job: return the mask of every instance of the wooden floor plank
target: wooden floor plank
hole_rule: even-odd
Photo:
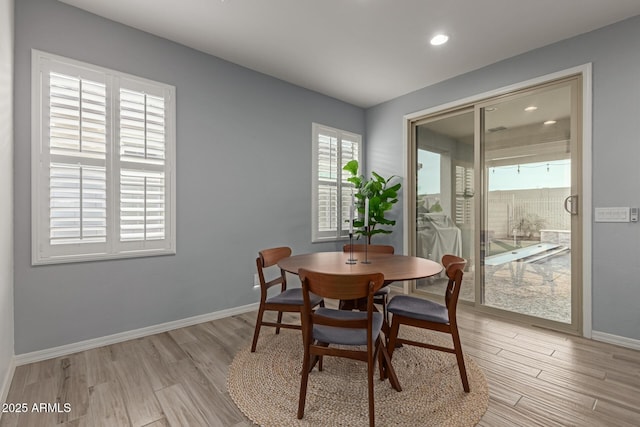
[[[90,390],[90,399],[91,425],[97,427],[110,427],[131,426],[126,409],[123,392],[120,384],[114,381],[108,381],[93,386]]]
[[[149,336],[139,340],[139,345],[141,350],[138,354],[140,364],[148,377],[150,385],[154,391],[159,390],[174,384],[175,380],[170,368],[175,362],[170,362],[174,357],[166,358],[155,346]]]
[[[542,416],[536,413],[532,413],[524,408],[516,408],[490,399],[488,410],[477,426],[486,427],[567,427],[554,419],[552,413],[547,416]]]
[[[58,389],[56,402],[69,405],[69,411],[64,410],[58,414],[58,423],[65,423],[72,420],[86,416],[89,408],[89,391],[87,383],[87,372],[86,359],[82,353],[78,353],[67,356],[58,359]]]
[[[552,403],[559,401],[568,406],[573,406],[578,405],[586,409],[591,409],[595,405],[596,399],[589,395],[571,390],[551,384],[537,378],[532,378],[507,372],[501,370],[487,369],[485,372],[491,390],[501,389],[510,391],[514,393],[532,398],[543,403],[547,402]]]
[[[135,427],[142,426],[158,420],[162,418],[163,414],[143,365],[138,358],[131,358],[125,361],[121,360],[114,362],[114,366],[117,377],[122,388],[123,398],[131,424]],[[142,353],[142,349],[138,348],[137,354]]]
[[[640,422],[640,410],[631,410],[631,409],[622,407],[618,404],[614,402],[598,400],[596,404],[594,410],[597,413],[604,414],[608,416],[617,423],[627,422],[623,420],[635,420],[636,427]]]
[[[554,360],[549,357],[530,352],[525,355],[507,350],[503,350],[499,353],[499,357],[544,371],[553,372],[566,371],[580,373],[602,380],[606,379],[606,372],[602,370],[569,363],[564,361]]]
[[[112,369],[112,364],[114,356],[112,352],[113,346],[106,346],[88,350],[83,352],[87,368],[87,383],[90,388],[98,384],[107,382],[115,379],[115,374]]]
[[[171,426],[208,427],[208,423],[202,414],[195,405],[188,394],[180,384],[176,384],[156,392],[156,394],[164,411],[167,420]]]
[[[193,361],[189,359],[185,359],[176,363],[172,369],[178,381],[189,395],[195,405],[201,412],[209,425],[219,425],[223,426],[235,424],[246,419],[243,415],[231,400],[225,396],[226,392],[222,393],[215,388],[205,375],[201,372]],[[211,402],[218,402],[212,406]]]
[[[578,406],[570,406],[546,402],[542,404],[526,397],[525,397],[518,402],[517,409],[525,409],[533,413],[536,413],[542,416],[547,416],[551,413],[554,421],[559,421],[562,425],[566,426],[577,425],[575,426],[594,427],[608,426],[623,427],[637,427],[637,423],[630,423],[602,413],[595,413],[591,410],[587,410]]]
[[[41,380],[25,385],[23,397],[29,396],[28,400],[23,401],[27,402],[30,409],[28,412],[20,414],[18,426],[41,427],[46,427],[58,424],[58,414],[53,412],[49,412],[45,409],[43,410],[40,406],[41,403],[47,404],[56,402],[56,397],[58,390],[58,378],[47,375],[46,379]],[[54,371],[55,360],[52,360],[51,369],[52,376]]]
[[[588,390],[589,394],[599,400],[610,401],[635,411],[640,409],[640,387],[635,387],[602,381],[583,375],[571,372],[559,373],[550,373],[543,371],[538,378],[568,390],[579,391]]]

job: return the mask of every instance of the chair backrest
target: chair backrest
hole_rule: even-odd
[[[310,320],[312,324],[320,324],[348,328],[371,328],[371,321],[373,310],[373,294],[384,285],[384,275],[380,273],[375,273],[352,275],[322,273],[301,268],[298,273],[302,283],[304,305],[303,320]],[[367,298],[367,319],[359,320],[337,320],[315,315],[312,308],[309,296],[310,292],[324,298],[343,300],[349,300]]]
[[[355,244],[351,245],[346,243],[343,247],[343,252],[349,252],[352,246],[353,248],[353,252],[365,252],[365,246],[368,246],[366,250],[372,253],[379,253],[394,254],[394,247],[390,245],[373,245]]]
[[[279,284],[283,285],[282,289],[286,289],[286,275],[284,271],[277,277],[267,282],[264,276],[264,269],[275,265],[282,259],[290,256],[292,252],[289,247],[277,247],[259,251],[259,255],[256,260],[256,265],[259,279],[263,292],[272,286]]]
[[[463,276],[463,272],[467,262],[464,258],[449,254],[445,254],[442,258],[442,263],[445,269],[446,274],[448,278],[448,282],[445,294],[445,300],[447,308],[449,312],[449,317],[455,316],[456,308]]]

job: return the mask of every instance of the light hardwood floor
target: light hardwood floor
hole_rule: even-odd
[[[31,412],[21,414],[5,413],[0,420],[0,427],[75,426],[248,426],[253,425],[237,409],[226,391],[227,368],[238,350],[250,344],[256,313],[253,312],[32,364],[17,367],[6,403],[32,403],[70,403],[72,412],[47,414]],[[490,389],[490,405],[478,426],[640,426],[640,352],[505,321],[463,308],[459,310],[463,350],[484,370]],[[263,328],[263,334],[275,333],[273,328]]]

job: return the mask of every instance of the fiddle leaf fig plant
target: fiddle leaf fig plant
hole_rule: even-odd
[[[357,160],[351,160],[342,168],[352,175],[346,180],[353,183],[355,187],[354,198],[355,208],[358,213],[357,218],[354,218],[353,226],[358,236],[366,236],[369,244],[371,241],[371,237],[376,234],[390,234],[393,230],[384,227],[391,227],[395,225],[397,221],[386,218],[386,214],[392,209],[394,204],[398,202],[397,194],[401,187],[401,182],[391,183],[395,179],[400,179],[394,175],[386,179],[372,170],[370,179],[358,174],[359,164]],[[369,230],[364,229],[365,201],[368,197],[369,201]]]

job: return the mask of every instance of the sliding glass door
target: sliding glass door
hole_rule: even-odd
[[[580,77],[566,79],[475,103],[457,109],[419,118],[411,124],[412,164],[415,180],[409,196],[416,202],[410,216],[415,232],[410,235],[410,250],[418,256],[439,261],[444,253],[453,253],[468,260],[461,295],[462,301],[491,312],[562,330],[578,332],[581,306],[580,283],[581,262],[578,256],[580,252],[580,213],[577,208],[581,186],[579,178],[580,130]],[[417,281],[410,290],[417,294],[441,296],[446,282],[443,276]]]
[[[577,282],[573,276],[573,258],[579,245],[579,233],[573,233],[578,224],[577,200],[579,191],[577,167],[578,140],[577,133],[578,90],[577,79],[543,86],[479,104],[480,146],[483,179],[482,216],[483,272],[478,293],[484,306],[541,319],[541,323],[556,322],[576,330],[579,296]]]

